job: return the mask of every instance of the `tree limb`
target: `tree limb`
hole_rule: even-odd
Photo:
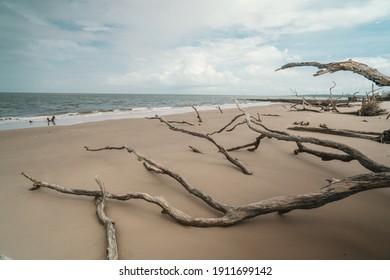
[[[180,132],[194,136],[206,139],[212,143],[218,148],[219,152],[223,154],[226,158],[229,161],[240,169],[243,173],[247,175],[251,175],[252,173],[241,161],[236,158],[232,157],[225,148],[211,137],[210,135],[192,131],[187,130],[180,128],[178,128],[169,123],[162,117],[156,116],[159,120],[167,125],[171,130],[175,131]]]
[[[104,185],[102,181],[97,177],[95,179],[101,190],[101,196],[95,196],[95,200],[97,207],[97,215],[99,219],[106,229],[107,245],[107,260],[118,260],[118,251],[114,224],[115,224],[114,220],[106,216],[105,211],[104,212],[105,206],[106,194]]]
[[[192,107],[195,111],[197,115],[197,117],[200,123],[202,122],[201,116],[200,115],[198,111],[195,106],[191,105],[189,106]]]
[[[297,126],[295,127],[289,127],[288,129],[290,130],[307,132],[311,132],[327,134],[342,136],[347,137],[359,138],[363,139],[370,140],[377,142],[383,142],[381,139],[381,135],[383,135],[383,133],[372,132],[373,133],[361,131],[346,130],[340,129],[334,129],[318,127],[303,127]],[[371,136],[373,135],[378,135],[376,136]]]
[[[154,197],[144,193],[130,193],[122,195],[113,194],[106,192],[106,198],[120,200],[141,199],[147,202],[155,204],[163,209],[162,213],[167,214],[179,223],[184,225],[198,227],[223,227],[233,225],[254,217],[275,212],[281,214],[300,209],[311,209],[320,207],[332,202],[340,200],[357,193],[378,188],[386,188],[390,187],[390,172],[382,172],[380,173],[362,174],[334,181],[319,190],[298,195],[282,196],[272,198],[240,206],[226,206],[226,211],[222,216],[209,218],[198,217],[194,217],[178,209],[173,207],[162,197]],[[44,187],[67,194],[74,194],[97,197],[102,193],[96,191],[91,191],[79,189],[70,189],[39,181],[29,175],[21,173],[32,182],[34,186]]]
[[[333,73],[339,71],[350,71],[363,76],[368,79],[372,81],[379,86],[390,86],[390,77],[378,71],[377,69],[369,67],[368,65],[358,62],[348,59],[350,60],[339,62],[333,62],[324,64],[317,62],[295,62],[286,64],[279,68],[274,71],[277,71],[289,68],[305,66],[311,66],[316,67],[320,70],[315,73],[314,76],[322,75],[328,73]]]
[[[273,132],[266,130],[259,129],[258,127],[253,126],[250,120],[250,115],[242,109],[238,101],[235,100],[237,106],[241,111],[245,113],[248,127],[254,131],[270,138],[274,138],[278,140],[296,142],[305,143],[309,143],[334,149],[342,151],[354,159],[358,161],[361,165],[370,170],[374,172],[390,172],[390,167],[383,165],[372,160],[365,155],[359,151],[347,145],[340,143],[328,140],[323,140],[312,137],[303,137],[299,136],[291,135],[285,132]]]

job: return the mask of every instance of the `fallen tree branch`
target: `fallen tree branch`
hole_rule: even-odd
[[[191,185],[185,178],[178,174],[164,167],[156,162],[152,160],[147,158],[143,155],[127,145],[124,145],[119,147],[112,147],[108,146],[103,148],[93,149],[86,147],[84,148],[88,151],[94,151],[111,150],[115,149],[116,150],[125,150],[130,153],[134,153],[138,159],[146,163],[146,167],[144,163],[144,165],[147,169],[154,172],[159,173],[165,174],[176,180],[178,182],[191,194],[197,197],[202,200],[207,204],[214,209],[224,213],[227,211],[227,206],[219,203],[208,195],[201,192]]]
[[[302,143],[298,142],[297,143],[298,149],[294,150],[294,154],[304,153],[308,153],[316,156],[321,158],[324,161],[339,160],[345,162],[349,162],[353,160],[354,160],[354,158],[348,155],[343,155],[339,154],[329,153],[321,151],[313,150],[315,149],[310,149],[303,145]]]
[[[236,116],[229,122],[229,123],[220,129],[218,130],[208,134],[209,136],[210,134],[210,136],[214,134],[223,132],[228,127],[232,124],[239,118],[243,116],[244,116],[244,114],[240,114]]]
[[[166,121],[170,123],[182,124],[186,124],[192,126],[193,126],[195,125],[186,121],[175,121],[169,120],[171,121]],[[157,119],[159,118],[155,117],[146,117],[146,119],[150,120]]]
[[[285,132],[279,132],[275,131],[263,130],[258,127],[253,126],[250,120],[250,115],[242,109],[238,101],[235,100],[237,106],[239,110],[246,114],[246,122],[249,128],[256,132],[266,136],[269,138],[274,138],[278,140],[305,143],[309,143],[334,149],[339,150],[345,153],[351,157],[356,160],[363,166],[369,170],[375,172],[390,172],[390,167],[383,165],[372,160],[365,155],[359,151],[347,145],[340,143],[328,140],[324,140],[311,137],[303,137],[299,136],[291,135]]]
[[[190,146],[189,147],[194,153],[198,153],[203,154],[200,150],[194,147]]]
[[[317,62],[295,62],[286,64],[279,68],[274,71],[277,71],[289,68],[305,66],[311,66],[316,67],[320,70],[315,73],[314,76],[322,75],[328,73],[333,73],[339,71],[350,71],[357,74],[361,75],[368,79],[372,81],[379,86],[390,86],[390,77],[380,72],[376,69],[372,68],[365,64],[358,62],[348,59],[350,60],[339,62],[333,62],[324,64]]]
[[[198,111],[195,106],[191,105],[189,106],[192,107],[195,111],[197,115],[197,117],[200,123],[202,122],[201,116],[200,115]]]
[[[120,200],[141,199],[145,201],[159,206],[163,210],[162,213],[168,215],[180,224],[197,227],[222,227],[234,225],[248,219],[267,214],[276,212],[282,214],[299,209],[311,209],[320,207],[335,201],[340,200],[357,193],[374,189],[390,187],[390,172],[363,174],[350,177],[340,180],[335,180],[331,183],[323,187],[319,190],[297,195],[280,196],[240,206],[233,206],[227,205],[223,207],[224,211],[222,216],[218,217],[194,217],[178,209],[173,207],[162,197],[153,197],[146,193],[130,193],[122,195],[112,194],[106,191],[106,198]],[[25,173],[21,173],[32,182],[35,190],[42,187],[68,194],[75,194],[89,196],[99,196],[101,193],[97,191],[91,191],[80,189],[70,189],[40,181]]]
[[[218,148],[219,152],[223,154],[226,158],[229,161],[240,169],[243,173],[247,175],[251,175],[252,173],[241,161],[236,158],[232,157],[224,147],[213,139],[210,135],[192,131],[187,130],[180,128],[178,128],[169,123],[162,117],[156,116],[159,120],[167,125],[171,130],[184,133],[187,134],[205,139],[206,139],[212,143]]]
[[[114,224],[115,224],[114,220],[106,216],[105,211],[105,206],[106,194],[104,185],[102,181],[97,177],[95,179],[101,190],[101,196],[95,196],[95,200],[97,207],[97,215],[101,223],[105,226],[106,230],[107,244],[107,260],[118,260],[118,251]]]
[[[255,138],[257,139],[253,142],[248,144],[237,146],[227,149],[227,151],[235,151],[241,149],[247,148],[249,147],[253,147],[246,150],[251,152],[257,150],[260,144],[262,139],[266,137],[265,135],[261,135]]]
[[[373,132],[355,131],[351,130],[335,129],[318,127],[305,127],[298,126],[294,127],[289,127],[288,130],[300,131],[305,132],[311,132],[327,134],[342,136],[346,137],[359,138],[373,141],[381,143],[384,143],[382,135],[383,135],[383,133]],[[376,135],[377,136],[372,136],[372,135]]]

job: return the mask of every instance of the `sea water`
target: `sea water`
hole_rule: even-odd
[[[38,93],[0,93],[0,130],[9,130],[23,128],[53,125],[53,123],[47,121],[55,115],[55,125],[68,125],[80,123],[106,120],[130,118],[140,118],[149,117],[157,115],[168,115],[184,113],[193,111],[190,105],[195,106],[199,111],[206,110],[217,110],[218,105],[222,109],[231,108],[235,107],[233,98],[238,98],[246,106],[268,105],[270,102],[261,102],[248,99],[253,97],[222,95],[154,94],[94,94]]]

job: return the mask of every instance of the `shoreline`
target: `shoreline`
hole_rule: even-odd
[[[193,112],[194,110],[189,106],[185,106],[181,107],[166,107],[144,108],[137,108],[125,110],[93,111],[86,113],[69,113],[57,115],[54,115],[56,119],[55,126],[65,126],[83,123],[96,122],[109,120],[132,119],[136,119],[148,117],[153,117],[157,114],[162,116],[177,115]],[[46,118],[52,118],[52,115],[44,115],[40,116],[20,117],[4,118],[0,124],[0,131],[7,131],[17,129],[32,128],[48,126],[53,126],[53,123],[47,121]],[[219,110],[218,107],[223,110],[235,108],[235,104],[231,103],[232,104],[211,105],[195,106],[200,111]],[[259,106],[267,106],[273,104],[270,102],[262,102],[256,101],[243,104],[244,107]]]
[[[223,203],[241,205],[283,195],[292,195],[317,190],[326,185],[326,178],[341,178],[370,172],[356,162],[323,161],[309,154],[294,155],[295,144],[265,138],[256,152],[242,150],[231,153],[253,170],[253,176],[244,175],[219,154],[214,146],[202,139],[172,131],[158,120],[136,119],[121,119],[70,125],[1,131],[0,188],[0,253],[14,259],[105,259],[105,231],[97,219],[93,199],[66,195],[46,190],[28,191],[32,184],[19,173],[23,171],[41,180],[66,187],[99,190],[93,178],[98,174],[108,191],[114,193],[141,192],[163,197],[176,207],[194,216],[213,217],[219,214],[206,207],[204,203],[190,195],[171,179],[161,175],[148,173],[134,155],[121,151],[86,152],[83,146],[96,147],[130,145],[145,155],[182,175],[192,184]],[[379,189],[361,193],[316,209],[293,211],[285,215],[269,214],[257,217],[227,228],[198,228],[182,226],[160,213],[160,209],[141,201],[116,202],[111,200],[106,203],[107,215],[115,220],[120,259],[191,259],[388,259],[390,250],[390,222],[384,214],[390,210],[390,189]],[[362,117],[329,113],[289,112],[280,103],[262,107],[247,107],[248,111],[255,116],[259,113],[264,124],[271,129],[284,130],[295,122],[306,121],[315,126],[324,123],[333,128],[345,128],[372,131],[388,130],[389,121],[382,117]],[[236,109],[229,109],[221,113],[217,110],[200,112],[203,122],[199,124],[195,112],[166,116],[167,120],[189,121],[196,126],[176,125],[183,128],[204,133],[220,129],[240,112]],[[390,166],[389,146],[361,139],[311,133],[286,131],[290,133],[338,141],[352,146],[378,162]],[[225,148],[254,141],[254,134],[242,125],[232,131],[213,135]],[[189,150],[188,145],[198,148],[204,154],[196,154]]]

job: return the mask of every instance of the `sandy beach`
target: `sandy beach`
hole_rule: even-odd
[[[95,203],[92,198],[66,195],[46,189],[28,191],[32,184],[20,174],[25,172],[40,180],[70,188],[100,190],[94,179],[97,174],[104,183],[107,191],[114,193],[142,192],[164,197],[169,203],[193,216],[213,217],[219,214],[188,193],[174,180],[163,175],[150,173],[135,156],[124,151],[86,152],[84,146],[93,148],[128,145],[168,168],[179,173],[195,186],[224,204],[241,205],[283,195],[301,194],[319,189],[327,184],[326,179],[331,178],[341,179],[352,175],[371,172],[357,162],[323,161],[317,157],[307,154],[294,155],[295,143],[263,138],[259,149],[253,153],[243,150],[230,153],[253,171],[253,175],[245,175],[223,157],[211,143],[206,140],[170,130],[167,126],[157,120],[127,119],[65,126],[53,126],[0,132],[0,253],[14,259],[77,259],[104,259],[106,255],[105,229],[97,220]],[[273,213],[253,218],[231,227],[201,228],[182,226],[160,211],[157,206],[138,200],[123,202],[109,200],[106,204],[107,215],[115,220],[120,259],[189,259],[390,259],[390,220],[387,215],[390,210],[390,189],[379,189],[360,193],[339,201],[312,210],[296,210],[284,215]],[[295,122],[310,122],[311,127],[325,124],[332,128],[361,130],[381,132],[390,128],[390,121],[386,116],[362,117],[332,113],[292,112],[287,104],[276,104],[265,107],[251,107],[247,109],[251,114],[276,114],[280,116],[261,116],[263,123],[270,129],[285,130]],[[167,120],[187,121],[197,125],[191,126],[180,124],[175,126],[204,133],[212,132],[221,128],[240,112],[235,108],[221,113],[217,110],[200,112],[203,120],[199,126],[195,113],[167,116]],[[390,150],[388,145],[367,140],[314,133],[287,131],[295,135],[306,135],[345,143],[357,149],[379,163],[390,166]],[[255,141],[256,134],[242,124],[231,132],[225,132],[212,136],[227,148]],[[203,154],[194,153],[189,149],[189,145],[201,150]]]

